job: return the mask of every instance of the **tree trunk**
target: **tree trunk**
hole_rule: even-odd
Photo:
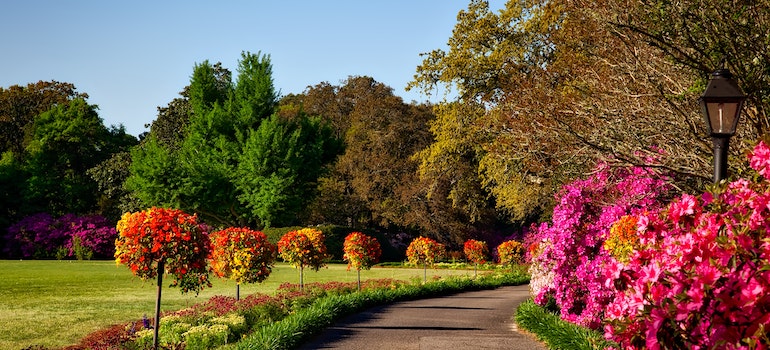
[[[304,292],[304,267],[301,263],[300,268],[300,291],[303,292]]]
[[[164,262],[162,259],[158,263],[158,269],[157,292],[155,313],[154,328],[153,349],[159,349],[159,338],[160,316],[161,302],[162,286],[162,282],[164,271]]]

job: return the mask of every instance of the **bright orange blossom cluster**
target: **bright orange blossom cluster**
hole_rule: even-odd
[[[175,278],[171,286],[179,286],[183,293],[193,291],[197,293],[205,287],[211,287],[208,275],[207,262],[211,249],[211,244],[209,238],[202,228],[195,215],[190,215],[180,210],[154,207],[142,211],[131,213],[125,213],[117,225],[118,235],[115,254],[116,264],[126,264],[135,275],[143,279],[149,279],[157,276],[159,263],[163,262],[164,270]]]
[[[366,270],[370,269],[372,266],[378,262],[382,252],[380,244],[376,238],[366,235],[360,232],[352,232],[347,235],[344,241],[343,248],[344,254],[343,259],[348,262],[348,269],[353,268],[357,270],[365,269]]]

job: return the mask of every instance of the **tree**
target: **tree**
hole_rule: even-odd
[[[36,117],[41,114],[58,105],[66,104],[75,99],[88,99],[88,94],[76,92],[74,84],[54,81],[40,81],[36,83],[31,83],[26,86],[15,85],[8,88],[0,88],[0,154],[10,150],[15,157],[20,158],[23,154],[30,140],[33,130]]]
[[[239,191],[238,199],[263,226],[296,224],[296,217],[315,196],[318,178],[324,173],[326,164],[331,163],[340,151],[342,145],[332,136],[332,130],[319,118],[301,116],[294,120],[288,121],[274,115],[261,123],[258,129],[251,133],[245,143],[242,153],[242,159],[236,170],[237,176],[234,181]]]
[[[301,113],[288,120],[276,115],[277,95],[273,86],[271,64],[268,56],[243,52],[239,65],[237,83],[233,85],[229,71],[206,61],[195,66],[190,86],[181,93],[189,95],[189,103],[183,99],[161,111],[165,122],[155,125],[141,146],[132,152],[131,176],[126,181],[127,188],[146,205],[159,205],[175,207],[198,213],[208,222],[224,226],[265,226],[294,223],[297,215],[314,197],[317,178],[323,171],[325,165],[333,159],[339,146],[322,123]],[[184,130],[183,138],[174,137],[172,130]]]
[[[444,245],[428,237],[421,236],[414,239],[410,244],[407,249],[406,255],[410,263],[416,265],[423,265],[424,273],[424,282],[427,282],[427,266],[431,264],[431,266],[444,256],[446,252]]]
[[[514,240],[510,240],[501,243],[497,248],[498,255],[500,264],[506,266],[504,265],[509,265],[509,266],[520,263],[524,257],[525,252],[524,247],[522,243]]]
[[[469,262],[472,262],[474,265],[474,270],[476,270],[479,264],[484,264],[489,253],[489,250],[486,242],[471,239],[465,242],[463,248],[464,253]]]
[[[180,210],[153,207],[143,211],[125,214],[117,224],[118,237],[115,243],[115,257],[118,264],[126,264],[134,274],[144,280],[157,277],[157,293],[154,330],[154,347],[158,347],[158,331],[160,327],[160,308],[163,274],[168,273],[176,277],[170,286],[179,286],[182,293],[194,291],[196,294],[206,286],[210,287],[207,265],[207,259],[211,250],[211,241],[195,215],[190,215]]]
[[[437,105],[437,130],[453,128],[451,114],[466,106],[477,105],[477,112],[457,113],[465,118],[458,133],[467,136],[469,144],[476,145],[474,154],[481,185],[494,199],[496,207],[520,222],[530,221],[553,206],[552,194],[560,185],[588,172],[598,159],[621,165],[637,165],[664,169],[674,174],[673,181],[681,188],[699,188],[709,182],[711,146],[695,103],[704,86],[708,71],[717,67],[716,60],[699,59],[700,64],[687,63],[684,58],[714,56],[721,44],[733,40],[725,29],[732,24],[744,36],[735,47],[745,57],[748,53],[761,51],[753,33],[765,33],[762,6],[739,6],[736,13],[750,13],[759,20],[743,25],[740,19],[726,21],[725,28],[710,30],[721,9],[729,8],[721,1],[709,1],[709,6],[693,3],[661,3],[655,6],[629,1],[510,1],[497,14],[490,11],[487,1],[471,1],[467,10],[461,11],[447,51],[435,50],[427,54],[411,86],[430,91],[434,86],[442,84],[455,87],[459,94],[457,100]],[[744,66],[735,68],[758,82],[756,74],[747,72],[752,59],[746,58]],[[436,158],[449,157],[451,148],[437,148]],[[669,155],[660,163],[649,162],[661,153]],[[696,40],[693,33],[703,33],[704,41]],[[461,101],[461,107],[448,107]],[[760,113],[749,107],[750,114]],[[731,167],[740,169],[736,161]]]
[[[287,232],[277,243],[279,253],[283,260],[290,263],[296,268],[300,268],[300,289],[304,290],[304,267],[309,267],[316,271],[325,265],[329,258],[324,241],[325,237],[322,231],[310,228],[306,228],[298,230]]]
[[[124,128],[106,129],[96,111],[96,107],[88,104],[85,100],[76,99],[65,105],[60,105],[42,114],[36,119],[32,139],[26,150],[25,169],[30,174],[25,186],[24,199],[31,212],[46,211],[59,216],[67,212],[88,213],[95,209],[98,197],[95,182],[86,175],[87,171],[108,158],[114,153],[132,146],[137,141],[131,136],[126,134]]]
[[[382,252],[380,245],[376,238],[364,234],[360,232],[352,232],[346,236],[343,245],[343,259],[348,262],[348,270],[352,267],[356,269],[357,273],[358,289],[361,289],[360,271],[363,269],[368,270],[379,261],[380,256]]]
[[[237,284],[236,299],[239,300],[239,287],[241,283],[256,283],[264,281],[270,274],[276,257],[276,246],[269,242],[266,235],[260,231],[256,231],[246,228],[227,228],[219,231],[212,232],[209,236],[212,242],[211,263],[212,270],[217,276],[234,280]]]

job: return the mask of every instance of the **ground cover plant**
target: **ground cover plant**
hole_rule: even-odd
[[[134,278],[129,269],[116,266],[114,261],[0,260],[3,282],[0,291],[0,349],[19,349],[35,345],[56,348],[78,343],[86,335],[114,324],[140,320],[145,314],[151,319],[154,308],[156,288],[155,283]],[[236,282],[228,279],[212,279],[212,287],[202,290],[199,295],[178,293],[177,289],[164,284],[162,311],[167,312],[189,307],[217,295],[235,297]],[[275,292],[282,283],[297,281],[297,271],[286,263],[278,262],[270,275],[263,283],[241,285],[241,292],[244,296],[258,293],[267,294]],[[346,264],[330,264],[325,268],[305,276],[305,283],[344,282],[356,282],[356,271],[348,271]],[[409,281],[422,279],[422,269],[408,268],[387,268],[375,267],[361,274],[364,279],[393,279]],[[451,276],[472,274],[469,270],[449,269],[438,269],[431,272],[435,276]]]

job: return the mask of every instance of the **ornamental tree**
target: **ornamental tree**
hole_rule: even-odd
[[[363,269],[368,270],[379,261],[382,252],[380,244],[376,238],[364,234],[360,232],[352,232],[344,239],[343,250],[343,259],[348,262],[348,271],[351,267],[356,269],[357,273],[358,289],[361,289],[360,271]]]
[[[408,247],[406,253],[409,263],[417,265],[422,264],[424,271],[424,282],[427,282],[427,265],[432,265],[444,256],[446,252],[444,245],[428,237],[421,236],[413,240]]]
[[[212,244],[211,269],[219,278],[230,278],[236,282],[236,299],[239,299],[239,287],[241,283],[258,283],[264,281],[270,274],[276,258],[277,247],[269,242],[266,235],[260,231],[256,231],[246,228],[227,228],[209,234]]]
[[[502,243],[497,247],[498,256],[500,264],[505,265],[512,265],[521,262],[522,258],[524,257],[525,251],[524,247],[522,243],[514,240],[510,240]]]
[[[300,288],[304,290],[304,268],[307,266],[316,271],[325,266],[329,258],[324,241],[325,238],[323,232],[317,229],[307,228],[295,231],[291,231],[282,236],[278,243],[278,252],[283,260],[290,263],[296,268],[300,268]]]
[[[155,315],[155,328],[154,344],[157,349],[160,315],[160,305],[163,273],[168,273],[175,277],[170,287],[179,286],[182,293],[193,291],[197,294],[205,287],[210,287],[207,262],[211,249],[211,243],[196,215],[190,215],[178,209],[173,209],[152,207],[146,210],[133,213],[125,213],[117,225],[118,237],[115,242],[115,256],[117,264],[126,264],[134,274],[144,280],[157,277],[158,287]]]
[[[474,263],[474,274],[476,274],[476,270],[478,265],[486,263],[487,258],[489,253],[489,250],[486,242],[471,239],[464,242],[464,252],[468,261]]]

